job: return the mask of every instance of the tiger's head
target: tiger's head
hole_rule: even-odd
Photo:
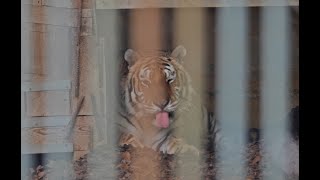
[[[183,58],[186,54],[186,49],[182,46],[178,46],[173,50],[171,54],[167,55],[148,56],[148,57],[143,56],[129,48],[125,53],[124,58],[127,62],[128,66],[128,74],[126,77],[124,84],[124,104],[129,114],[136,117],[149,117],[153,122],[151,123],[160,128],[167,128],[174,120],[180,110],[185,109],[188,104],[187,102],[190,98],[191,90],[190,81],[191,81],[189,76],[182,65]]]

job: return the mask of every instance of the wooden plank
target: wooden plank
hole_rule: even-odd
[[[75,124],[75,129],[74,131],[76,136],[81,135],[90,135],[91,128],[93,124],[94,118],[94,116],[79,116],[77,119],[76,126]]]
[[[82,20],[81,35],[82,36],[88,36],[93,34],[93,20],[92,16],[91,18],[84,18],[83,16]]]
[[[90,150],[92,129],[93,125],[94,117],[92,116],[79,116],[77,120],[74,131],[74,139],[73,137],[74,149],[76,151],[83,151]]]
[[[42,4],[42,0],[22,0],[22,4],[23,4],[26,5],[24,4],[32,5],[41,6]]]
[[[27,116],[49,116],[66,115],[70,115],[70,101],[69,97],[70,95],[69,91],[41,91],[37,92],[27,92],[26,94],[27,112]]]
[[[92,11],[93,23],[93,35],[96,37],[98,37],[97,32],[97,22],[96,11],[95,6],[93,9],[92,7]]]
[[[54,116],[50,117],[28,117],[22,120],[21,123],[21,128],[25,128],[42,127],[55,127],[59,126],[64,127],[70,122],[71,116]]]
[[[45,91],[62,90],[67,90],[71,89],[71,81],[69,80],[63,80],[59,81],[54,81],[38,83],[32,82],[26,82],[21,84],[21,90],[24,91]]]
[[[48,74],[48,69],[47,71],[48,66],[46,62],[47,53],[46,50],[49,49],[48,45],[49,45],[48,41],[49,37],[48,38],[49,34],[45,33],[38,33],[34,32],[32,33],[31,52],[31,72],[39,75],[44,76]]]
[[[93,68],[94,70],[94,60],[92,51],[93,51],[92,47],[96,46],[95,45],[93,36],[81,36],[80,39],[80,52],[79,71],[81,72],[79,76],[79,80],[81,85],[79,87],[79,97],[84,96],[86,96],[86,100],[85,98],[83,106],[81,109],[79,113],[79,115],[93,115],[93,113],[91,103],[91,98],[90,96],[94,89],[93,81],[94,75]],[[75,109],[75,105],[79,99],[73,98],[72,102],[73,106],[73,110]]]
[[[247,6],[251,7],[260,6],[281,6],[285,5],[292,6],[299,6],[299,0],[262,0],[264,1],[258,0],[200,0],[196,1],[192,0],[160,0],[156,1],[152,0],[114,0],[96,0],[96,9],[123,9],[146,8],[181,8],[204,7],[228,7]]]
[[[95,3],[95,0],[82,0],[82,8],[85,9],[92,9],[96,7],[94,7]]]
[[[26,23],[21,23],[21,75],[23,80],[21,81],[28,81],[31,79],[30,75],[24,73],[31,72],[31,49],[32,51],[31,44],[32,41],[31,36],[31,32],[27,30],[26,29],[24,25]]]
[[[79,8],[80,6],[81,0],[42,0],[42,5],[45,6],[55,7],[72,8]]]
[[[73,134],[74,129],[77,119],[79,112],[82,107],[85,97],[84,95],[79,101],[76,107],[76,110],[73,112],[70,123],[68,124],[66,128],[67,128],[68,134],[67,132],[68,138],[71,138]]]
[[[24,10],[24,14],[22,16],[22,21],[25,22],[29,22],[47,24],[64,26],[73,27],[79,27],[79,9],[74,9],[55,7],[39,6],[27,5],[23,5]]]
[[[22,78],[27,81],[36,80],[55,80],[70,79],[71,75],[71,61],[73,61],[75,57],[76,49],[75,42],[77,39],[77,28],[61,26],[39,24],[29,23],[22,23],[22,31],[23,33],[21,54],[22,68],[21,67],[22,74]]]
[[[74,150],[77,151],[83,151],[90,150],[90,142],[91,140],[90,135],[77,135],[75,139],[74,137]]]
[[[32,0],[32,4],[37,6],[41,6],[42,4],[42,0]]]
[[[71,79],[71,65],[75,58],[76,49],[75,42],[77,40],[77,36],[75,30],[76,28],[63,27],[59,26],[43,25],[27,23],[24,23],[24,30],[32,33],[28,37],[28,42],[23,42],[24,53],[27,57],[23,59],[24,63],[23,73],[32,74],[32,79],[35,80],[41,79],[50,80],[54,80]]]
[[[93,15],[93,10],[91,9],[82,9],[82,17],[84,18],[85,17],[90,18],[91,17],[92,19]]]
[[[78,32],[78,28],[77,27],[73,27],[63,26],[47,24],[37,23],[23,22],[22,25],[22,29],[27,31],[38,32],[43,32],[56,34],[60,33],[64,33],[66,34],[71,32],[72,33],[76,33]]]
[[[46,6],[53,7],[70,8],[79,8],[80,6],[80,1],[82,0],[23,0],[23,4],[30,5]]]
[[[87,150],[85,151],[74,151],[73,159],[74,161],[80,159],[80,157],[82,157],[90,152],[91,151]]]
[[[55,79],[59,78],[60,79],[71,79],[71,65],[73,60],[74,62],[74,55],[76,52],[76,46],[74,46],[74,41],[76,41],[76,35],[75,28],[69,28],[67,33],[64,29],[58,29],[53,33],[50,34],[48,41],[47,57],[47,61],[48,71],[50,76]]]
[[[32,74],[30,73],[24,73],[22,70],[21,75],[21,81],[24,82],[31,82],[32,78]]]
[[[79,25],[78,34],[79,36],[76,43],[76,48],[77,46],[75,57],[76,57],[74,62],[73,60],[73,71],[74,91],[74,95],[77,99],[79,97],[80,89],[80,57],[81,47],[80,49],[81,42],[81,38],[80,38],[82,26],[82,19],[81,15],[83,7],[82,8],[83,1],[81,1],[80,10]]]
[[[65,127],[39,127],[35,128],[22,128],[21,131],[21,141],[28,144],[52,144],[63,143],[67,143],[69,142],[66,137],[66,134]]]
[[[22,154],[31,154],[46,153],[50,153],[67,152],[73,152],[73,144],[71,143],[50,144],[25,144],[23,143],[21,147],[21,150]]]
[[[22,5],[33,5],[33,0],[23,0],[21,1]]]
[[[21,91],[21,120],[25,117],[26,109],[25,94],[26,93]]]

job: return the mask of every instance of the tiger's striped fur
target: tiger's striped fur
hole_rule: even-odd
[[[121,132],[120,145],[126,144],[130,144],[142,147],[147,146],[162,152],[172,154],[178,151],[192,147],[186,144],[175,136],[175,129],[183,130],[190,138],[195,129],[184,129],[183,125],[189,121],[202,121],[199,123],[208,127],[206,134],[210,134],[210,139],[215,139],[215,135],[218,131],[217,125],[212,113],[208,113],[206,109],[201,105],[197,107],[202,115],[201,119],[192,119],[193,110],[195,110],[195,99],[191,98],[196,94],[191,85],[191,79],[182,64],[182,60],[186,53],[185,47],[179,46],[170,54],[158,54],[154,56],[150,56],[144,57],[130,49],[125,52],[125,59],[127,64],[128,72],[122,77],[120,82],[121,106],[119,127]],[[162,112],[169,115],[169,126],[165,128],[157,126],[157,115]]]

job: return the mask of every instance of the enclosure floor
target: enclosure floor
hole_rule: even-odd
[[[121,147],[114,149],[107,146],[100,146],[93,151],[85,155],[76,161],[72,162],[64,160],[51,161],[45,165],[40,165],[29,170],[29,173],[22,175],[21,180],[99,180],[103,179],[110,180],[187,180],[198,180],[202,179],[209,180],[216,179],[218,170],[219,168],[212,162],[216,161],[215,153],[207,151],[202,154],[204,158],[203,163],[199,164],[196,159],[200,159],[192,154],[174,155],[170,155],[159,153],[147,148],[141,149],[135,149],[130,146],[126,147]],[[262,179],[262,173],[260,169],[262,156],[259,152],[259,144],[249,144],[247,151],[247,161],[244,163],[248,165],[247,169],[246,180],[258,180]],[[242,179],[238,174],[232,172],[227,180],[238,180]],[[298,180],[300,176],[287,176],[286,180]],[[183,169],[183,171],[178,171],[178,169]],[[201,173],[203,177],[200,177]]]

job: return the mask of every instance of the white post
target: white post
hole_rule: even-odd
[[[217,60],[216,72],[217,74],[217,83],[215,86],[218,92],[217,97],[216,113],[218,121],[221,125],[221,134],[224,138],[222,142],[219,142],[217,151],[221,159],[219,167],[222,167],[219,179],[230,179],[230,174],[234,174],[235,172],[244,179],[245,179],[244,159],[242,151],[245,143],[247,118],[247,100],[246,93],[248,81],[247,72],[248,57],[247,42],[248,22],[247,9],[240,7],[236,8],[222,8],[218,10],[217,15],[217,44],[216,56]]]
[[[270,171],[271,176],[267,175],[264,179],[268,180],[275,179],[279,180],[284,179],[281,169],[284,161],[284,144],[287,138],[286,129],[286,117],[289,111],[288,104],[288,93],[290,85],[288,74],[289,74],[288,67],[290,67],[288,62],[290,53],[289,48],[289,37],[290,33],[289,24],[289,16],[288,7],[285,6],[281,7],[265,7],[262,9],[261,30],[261,47],[262,53],[261,58],[262,80],[261,88],[262,92],[262,118],[263,136],[265,140],[264,148],[272,157],[263,159],[267,164],[267,171]]]

